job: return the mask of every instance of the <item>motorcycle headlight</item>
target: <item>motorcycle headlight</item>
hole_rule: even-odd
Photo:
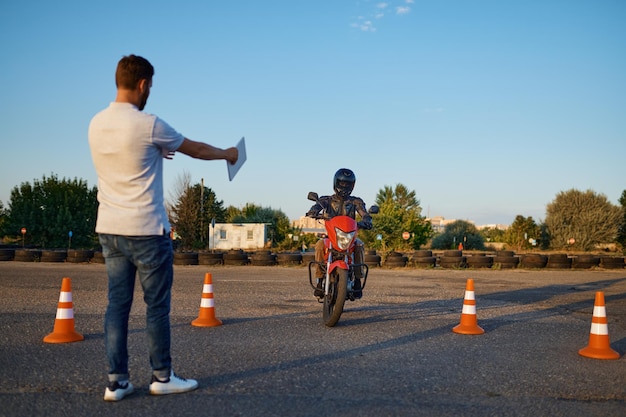
[[[335,230],[337,238],[337,243],[340,249],[344,251],[347,250],[354,237],[356,233],[356,231],[350,232],[345,232],[337,228],[335,228]]]

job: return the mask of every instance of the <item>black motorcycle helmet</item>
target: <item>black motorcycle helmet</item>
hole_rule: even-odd
[[[336,194],[340,197],[345,199],[350,195],[354,187],[356,180],[355,174],[350,169],[342,168],[335,173],[334,178],[333,187]]]

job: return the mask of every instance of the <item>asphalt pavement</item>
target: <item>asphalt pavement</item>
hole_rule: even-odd
[[[371,268],[363,299],[348,303],[338,325],[330,329],[323,325],[321,306],[312,295],[305,266],[176,266],[171,318],[174,370],[182,376],[199,380],[200,387],[191,393],[152,397],[148,392],[150,373],[145,331],[145,308],[138,283],[130,323],[130,374],[137,391],[117,404],[103,401],[107,369],[103,336],[103,317],[106,304],[106,273],[102,264],[38,263],[8,261],[0,263],[0,416],[269,416],[621,416],[626,415],[626,270],[431,270]],[[616,361],[585,358],[577,352],[588,345],[595,294],[600,290],[605,297],[611,348],[621,355]],[[43,343],[43,338],[52,331],[63,277],[71,278],[75,329],[84,336],[84,341],[61,344]],[[474,279],[478,325],[486,331],[481,335],[462,335],[451,331],[459,323],[468,278]],[[222,326],[201,328],[190,325],[199,315],[205,272],[213,274],[214,315],[223,322]]]

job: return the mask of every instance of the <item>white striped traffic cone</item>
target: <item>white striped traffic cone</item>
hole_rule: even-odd
[[[604,296],[603,292],[596,292],[590,333],[588,346],[579,350],[579,354],[586,357],[598,359],[618,359],[621,355],[612,349],[611,350],[608,329],[608,324]]]
[[[213,292],[212,277],[211,273],[206,273],[204,282],[200,308],[199,317],[191,322],[192,326],[203,327],[213,327],[222,325],[221,321],[215,317],[214,301]]]
[[[460,322],[460,324],[453,328],[453,332],[461,334],[478,335],[486,332],[477,324],[476,305],[474,287],[474,283],[473,279],[468,279],[466,285],[463,307]]]
[[[83,336],[75,331],[71,285],[71,281],[70,278],[63,278],[54,327],[53,332],[44,337],[43,341],[47,343],[67,343],[85,340]]]

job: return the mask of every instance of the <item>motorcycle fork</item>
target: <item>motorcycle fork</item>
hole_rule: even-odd
[[[353,264],[353,254],[346,254],[344,259],[349,268],[348,271],[348,275],[347,286],[348,294],[352,294],[354,291],[354,283],[356,278],[355,271],[355,267],[359,266],[363,268],[363,275],[362,280],[361,287],[364,288],[367,277],[368,271],[368,266],[365,264]],[[329,266],[333,263],[332,256],[332,252],[329,252],[328,258],[326,266],[325,289],[325,295],[328,295],[330,287],[331,281],[330,269]]]
[[[324,270],[324,292],[327,296],[332,281],[332,277],[329,271],[329,267],[332,262],[332,254],[329,254],[329,259],[324,263],[313,261],[309,262],[309,280],[310,284],[313,289],[317,289],[317,282],[312,278],[314,277],[313,268],[317,268],[317,266],[321,266]],[[349,263],[350,268],[348,274],[349,291],[352,291],[355,275],[355,268],[360,267],[363,273],[361,284],[362,289],[364,288],[367,280],[369,269],[367,264],[355,264]]]
[[[324,286],[325,286],[324,290],[324,294],[327,296],[329,293],[331,280],[330,269],[330,265],[332,264],[333,260],[332,255],[332,251],[330,251],[328,255],[328,257],[326,265],[326,274]]]

